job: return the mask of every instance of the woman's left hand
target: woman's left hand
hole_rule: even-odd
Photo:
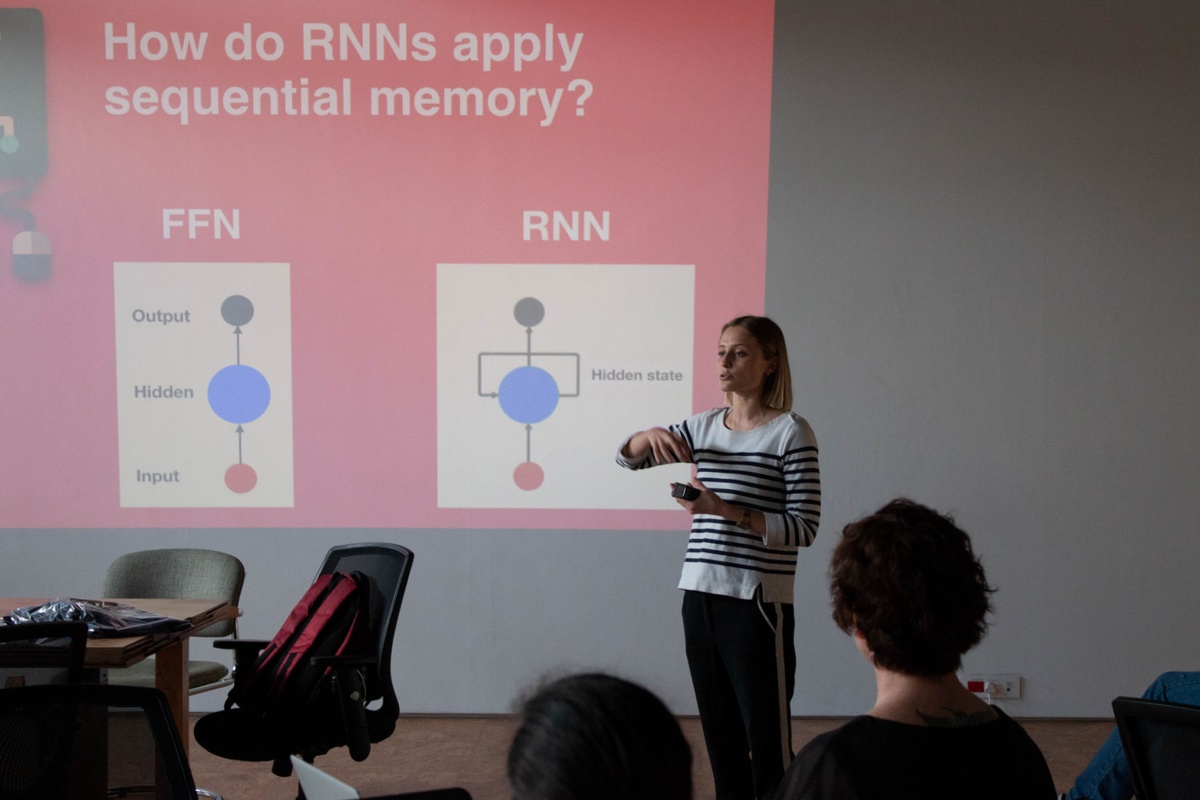
[[[698,478],[692,478],[689,482],[691,486],[697,488],[702,493],[694,500],[688,500],[681,498],[676,498],[678,503],[691,514],[717,514],[721,506],[726,502],[709,489]]]

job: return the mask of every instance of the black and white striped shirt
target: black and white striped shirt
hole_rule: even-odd
[[[794,580],[798,548],[810,545],[815,538],[820,518],[821,500],[817,442],[805,419],[791,412],[749,431],[733,431],[723,425],[728,408],[715,408],[669,428],[689,445],[700,481],[727,502],[764,512],[766,523],[765,536],[737,528],[736,522],[712,515],[694,515],[679,588],[748,599],[762,586],[764,602],[793,602]],[[655,466],[649,453],[639,461],[618,457],[618,462],[632,470]]]

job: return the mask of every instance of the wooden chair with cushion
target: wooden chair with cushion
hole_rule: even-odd
[[[207,598],[223,600],[234,606],[238,605],[246,572],[241,561],[232,555],[214,550],[185,548],[137,551],[124,555],[112,562],[107,571],[103,586],[103,596],[107,598]],[[193,660],[188,663],[189,692],[193,694],[230,685],[229,668],[221,662],[209,660]],[[110,669],[108,679],[112,684],[155,687],[155,663],[151,657],[127,669]],[[205,637],[237,637],[236,619],[217,623],[194,635]]]

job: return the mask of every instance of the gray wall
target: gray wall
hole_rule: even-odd
[[[1020,674],[1026,678],[1026,698],[1007,706],[1020,715],[1106,715],[1113,695],[1136,692],[1164,669],[1200,669],[1195,570],[1200,554],[1192,495],[1200,480],[1195,453],[1200,435],[1200,7],[1194,3],[1036,2],[839,2],[780,3],[777,43],[767,311],[781,320],[794,356],[799,403],[820,437],[826,506],[822,536],[799,574],[798,634],[803,675],[795,712],[843,712],[866,706],[874,688],[857,654],[828,621],[823,573],[830,547],[844,523],[900,493],[953,512],[974,539],[998,592],[992,632],[966,660],[967,670]]]
[[[1195,570],[1200,551],[1190,494],[1198,479],[1200,380],[1200,13],[1194,3],[1028,2],[781,2],[778,12],[766,309],[789,335],[800,412],[810,419],[821,441],[826,513],[818,541],[803,557],[797,580],[798,714],[852,714],[868,707],[874,691],[869,669],[829,619],[824,570],[842,525],[900,493],[952,512],[973,536],[998,592],[992,631],[967,661],[968,670],[1023,675],[1026,697],[1006,707],[1019,716],[1100,716],[1115,694],[1137,692],[1161,669],[1200,668]],[[675,582],[684,541],[680,532],[324,530],[242,530],[4,531],[0,578],[5,596],[98,592],[102,567],[121,552],[150,546],[207,546],[236,553],[248,568],[242,635],[270,636],[330,544],[355,540],[393,540],[412,546],[418,558],[397,635],[396,676],[406,712],[504,712],[520,688],[549,669],[612,668],[649,684],[681,712],[694,713],[682,650]],[[193,709],[217,708],[222,698],[209,694],[194,698]],[[91,586],[79,586],[80,570],[95,576]]]

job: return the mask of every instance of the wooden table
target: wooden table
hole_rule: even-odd
[[[183,630],[127,637],[89,638],[84,658],[84,667],[95,675],[94,679],[104,681],[104,670],[129,667],[151,655],[155,656],[156,687],[165,693],[179,730],[185,753],[189,750],[188,704],[189,690],[188,672],[189,640],[192,634],[217,622],[237,618],[238,608],[220,600],[206,599],[110,598],[116,602],[130,605],[158,614],[188,621],[191,625]],[[0,615],[7,615],[15,608],[40,605],[48,601],[44,598],[0,598]]]

